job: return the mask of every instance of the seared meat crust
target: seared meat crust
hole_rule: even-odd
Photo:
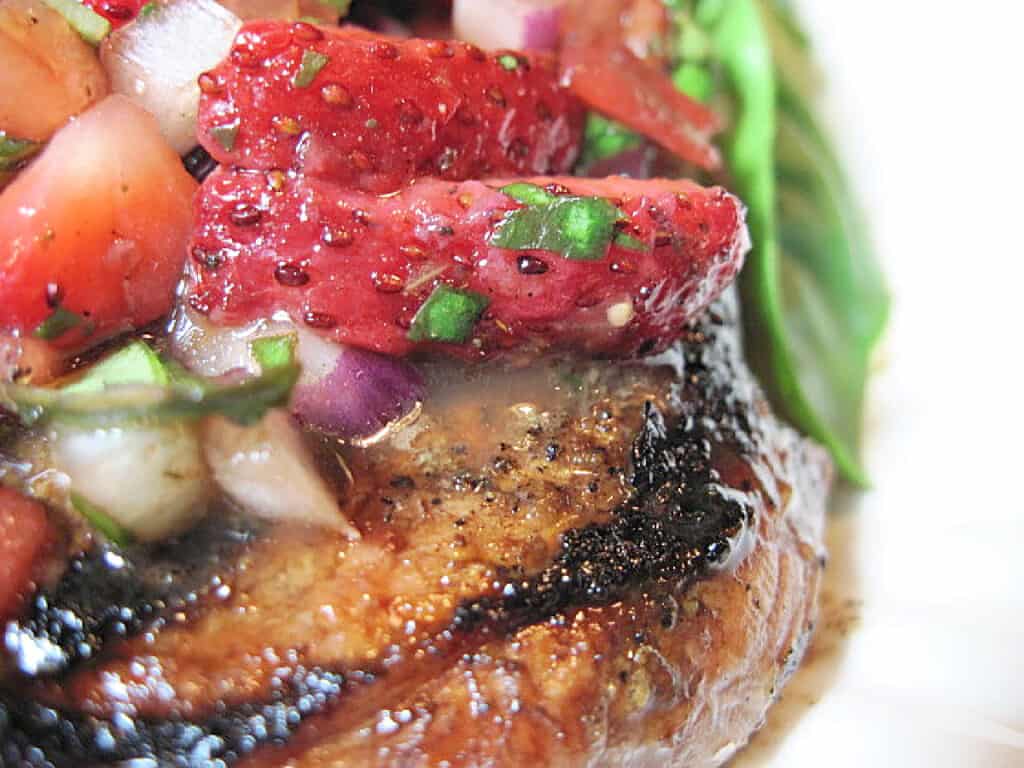
[[[4,766],[108,764],[147,756],[160,765],[327,766],[718,765],[747,740],[800,656],[813,626],[817,586],[823,562],[822,526],[830,469],[823,452],[775,421],[740,359],[732,307],[722,302],[692,329],[666,367],[589,364],[551,369],[562,393],[541,404],[516,373],[485,382],[486,391],[435,404],[414,428],[386,445],[347,453],[349,514],[363,535],[359,542],[284,529],[259,532],[190,611],[167,614],[155,624],[126,626],[122,640],[108,635],[89,664],[79,652],[48,678],[11,670],[0,688],[0,757]],[[8,628],[8,636],[47,638],[38,614]]]

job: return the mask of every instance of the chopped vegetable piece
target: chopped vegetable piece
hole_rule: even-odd
[[[71,330],[87,324],[85,318],[81,315],[58,306],[49,317],[37,326],[33,332],[34,337],[48,341],[56,340]]]
[[[97,428],[138,424],[146,425],[195,420],[213,414],[220,414],[242,425],[256,423],[269,408],[286,405],[300,372],[298,364],[290,353],[286,358],[281,354],[283,345],[277,342],[260,347],[265,360],[275,364],[266,366],[260,375],[239,383],[203,379],[179,370],[169,384],[161,386],[139,383],[130,383],[102,389],[87,387],[85,391],[65,391],[20,385],[0,383],[0,403],[15,413],[28,425],[52,422],[83,428]]]
[[[518,57],[512,54],[503,54],[498,57],[498,61],[501,66],[507,70],[514,71],[518,69],[520,65]]]
[[[297,339],[293,333],[277,336],[260,338],[252,342],[251,347],[253,355],[263,371],[293,364]]]
[[[44,143],[73,116],[79,114],[106,95],[109,89],[106,75],[93,47],[84,41],[59,13],[38,0],[3,0],[0,4],[0,128],[11,138]]]
[[[293,86],[297,88],[306,88],[310,86],[320,72],[330,61],[330,57],[317,51],[310,49],[306,49],[303,54],[300,66],[292,81]]]
[[[75,0],[42,0],[50,7],[59,12],[85,41],[92,45],[98,45],[111,31],[111,23],[87,6]]]
[[[436,287],[433,292],[417,313],[408,334],[409,339],[416,342],[435,342],[461,344],[467,341],[489,302],[485,296],[471,291],[457,289],[441,284]]]
[[[166,144],[153,117],[124,97],[115,94],[60,129],[37,159],[0,193],[0,242],[19,245],[4,252],[0,290],[0,333],[16,331],[26,340],[54,314],[54,305],[89,319],[46,343],[67,354],[154,321],[170,310],[182,271],[192,220],[191,202],[196,185],[173,150]]]
[[[588,117],[585,132],[585,140],[582,160],[586,165],[621,153],[637,147],[643,143],[640,136],[619,123],[615,122],[595,113],[591,113]]]
[[[409,355],[420,345],[408,333],[414,318],[439,283],[485,296],[491,302],[472,333],[472,343],[442,345],[443,353],[476,359],[513,352],[571,348],[604,356],[625,357],[658,352],[684,333],[685,326],[734,278],[747,246],[742,205],[722,189],[705,189],[689,181],[616,179],[531,178],[519,183],[420,179],[393,195],[379,196],[295,173],[279,180],[276,194],[267,191],[277,176],[221,166],[206,180],[196,200],[197,227],[189,249],[195,264],[184,300],[212,326],[231,329],[284,311],[313,331],[336,342],[393,355]],[[552,224],[582,231],[578,237],[554,234],[540,245],[568,250],[572,256],[589,235],[599,248],[582,248],[583,255],[608,256],[602,261],[580,261],[542,250],[501,247],[494,243],[496,225],[509,215],[548,214],[558,204],[583,215]],[[610,327],[608,309],[624,303],[634,306],[636,317],[623,327]],[[613,241],[620,230],[648,246],[639,250]],[[538,200],[539,206],[525,206],[517,198]],[[238,213],[259,210],[259,220]]]
[[[508,213],[489,239],[491,245],[502,248],[522,250],[544,250],[556,252],[571,260],[599,260],[604,258],[615,233],[615,225],[622,213],[604,198],[563,196],[541,205],[533,205]]]
[[[135,341],[89,368],[84,376],[76,381],[62,388],[63,393],[80,394],[101,392],[109,387],[130,384],[143,384],[161,386],[168,384],[170,380],[166,366],[148,344],[140,341]]]
[[[532,206],[539,206],[549,204],[553,202],[557,199],[555,195],[536,185],[524,182],[512,183],[501,188],[502,192],[517,201]]]
[[[0,130],[0,173],[14,171],[21,167],[24,163],[40,151],[42,144],[38,142],[17,139],[9,136],[4,132]]]
[[[256,170],[293,169],[365,191],[390,194],[421,175],[457,180],[491,175],[511,178],[542,173],[567,174],[578,157],[584,117],[583,106],[559,82],[554,58],[547,54],[515,54],[521,66],[510,71],[474,46],[457,41],[381,38],[353,28],[317,28],[323,38],[282,47],[276,41],[294,36],[290,22],[262,20],[246,23],[235,40],[233,52],[209,72],[209,81],[218,85],[202,92],[197,138],[218,162]],[[243,129],[225,143],[221,126],[239,120]],[[282,117],[301,117],[301,131],[280,130]]]
[[[140,9],[138,14],[138,18],[143,19],[158,11],[160,7],[158,3],[152,0],[144,4]]]
[[[613,241],[616,245],[630,250],[641,251],[645,251],[648,247],[644,242],[633,236],[623,232],[619,232],[615,237]]]
[[[80,514],[95,528],[99,531],[110,541],[119,546],[126,546],[132,542],[132,536],[108,514],[98,507],[90,502],[82,495],[72,491],[70,495],[70,499],[73,507]]]

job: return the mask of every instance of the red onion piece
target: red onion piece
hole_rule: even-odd
[[[304,365],[304,373],[294,393],[292,408],[300,420],[309,425],[343,438],[366,441],[382,434],[392,425],[417,411],[425,396],[425,384],[417,369],[405,361],[363,350],[321,342],[333,355],[324,365],[323,351],[313,351],[306,337],[300,343],[300,358]]]
[[[560,38],[560,21],[564,0],[496,0],[486,3],[475,0],[455,0],[453,7],[453,23],[456,36],[461,39],[487,49],[548,50],[557,48]]]

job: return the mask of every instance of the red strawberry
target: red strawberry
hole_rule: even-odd
[[[508,53],[488,54],[467,43],[385,38],[352,28],[326,29],[303,23],[260,21],[245,24],[225,61],[201,78],[199,137],[203,146],[221,163],[264,170],[293,168],[349,186],[379,193],[394,191],[416,176],[435,176],[455,180],[490,175],[523,175],[568,172],[578,154],[584,116],[582,105],[559,84],[555,61],[549,56]]]
[[[332,182],[279,173],[220,170],[209,178],[197,199],[190,304],[220,325],[238,325],[282,310],[337,341],[392,354],[407,354],[428,344],[458,356],[480,358],[505,350],[535,351],[569,347],[600,355],[628,356],[659,351],[681,335],[685,323],[706,307],[736,275],[748,242],[741,203],[720,188],[705,189],[689,181],[586,180],[573,178],[541,178],[509,187],[503,182],[418,180],[397,194],[382,197],[346,189]]]

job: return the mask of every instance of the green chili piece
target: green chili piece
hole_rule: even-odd
[[[503,54],[498,57],[499,64],[505,69],[509,71],[516,71],[519,67],[519,60],[514,54]]]
[[[57,339],[72,329],[86,324],[88,333],[88,324],[84,317],[59,305],[51,315],[34,329],[33,336],[42,340],[51,341]]]
[[[631,250],[642,252],[648,250],[647,244],[635,237],[624,232],[619,232],[615,237],[613,242],[619,246]]]
[[[461,344],[466,342],[472,334],[473,330],[490,301],[487,297],[471,291],[458,289],[442,284],[437,286],[416,314],[408,333],[409,340],[416,342],[435,342]]]
[[[157,354],[145,342],[135,341],[89,368],[84,376],[61,390],[64,394],[81,394],[102,392],[110,387],[128,384],[139,384],[163,386],[169,383],[170,378],[166,367]]]
[[[501,188],[501,192],[515,200],[524,204],[532,206],[536,206],[545,205],[553,202],[558,198],[537,185],[524,182],[517,182]]]
[[[496,247],[520,250],[544,250],[559,253],[567,259],[589,261],[603,259],[615,234],[615,224],[621,216],[620,210],[603,198],[563,196],[543,205],[536,205],[509,212],[489,238],[489,243]]]
[[[310,49],[306,49],[303,54],[299,69],[294,76],[292,82],[293,86],[297,88],[305,88],[311,85],[319,72],[329,63],[330,57],[317,51]]]

